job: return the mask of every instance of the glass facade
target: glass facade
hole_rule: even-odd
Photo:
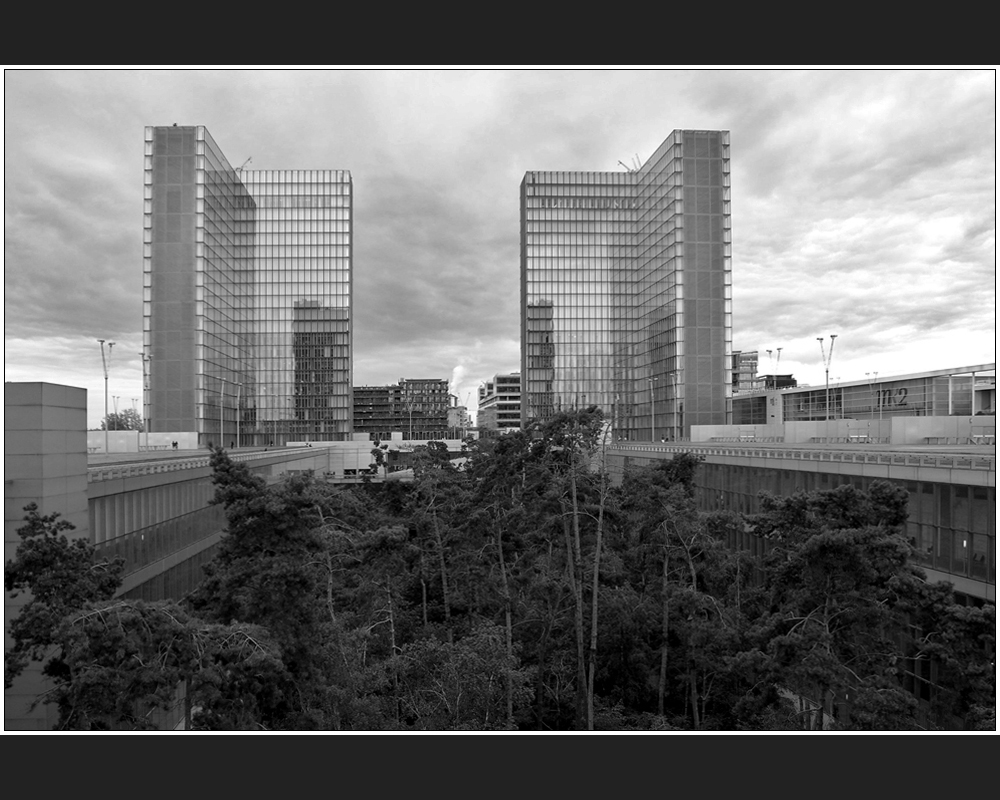
[[[832,384],[829,389],[829,410],[826,401],[827,396],[826,387],[801,387],[783,394],[784,421],[826,420],[828,413],[830,419],[886,419],[911,416],[970,416],[973,412],[973,376],[969,375],[916,377],[864,382],[850,382]]]
[[[254,445],[350,438],[352,365],[352,180],[347,171],[246,171],[233,169],[204,126],[147,127],[145,137],[144,289],[144,348],[149,360],[145,417],[152,431],[197,431],[200,444]]]
[[[640,169],[626,172],[528,172],[521,184],[522,422],[548,417],[560,411],[597,405],[613,420],[616,439],[685,438],[693,424],[725,424],[731,400],[731,265],[728,131],[674,131]]]
[[[351,432],[352,336],[351,316],[352,294],[353,188],[350,173],[343,171],[244,171],[241,179],[256,201],[257,215],[253,267],[255,303],[254,320],[256,343],[254,391],[247,409],[246,424],[256,444],[348,439]]]

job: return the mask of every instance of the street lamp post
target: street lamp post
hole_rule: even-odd
[[[404,408],[407,410],[409,419],[409,441],[413,441],[413,424],[412,420],[413,410],[413,396],[409,390],[411,387],[403,385]]]
[[[823,344],[824,340],[823,336],[816,339],[820,342],[821,348],[821,354],[824,362],[826,382],[825,405],[825,414],[827,425],[827,439],[829,439],[829,430],[828,425],[830,418],[829,372],[834,348],[835,341],[837,334],[830,334],[831,344],[828,355]]]
[[[681,433],[680,428],[679,405],[679,401],[677,393],[677,369],[671,371],[672,395],[672,401],[673,405],[672,414],[672,423],[671,427],[672,433],[672,438],[674,442],[679,441]]]
[[[236,427],[236,447],[239,448],[240,444],[240,420],[239,405],[241,400],[242,388],[242,384],[234,382],[220,376],[217,377],[220,382],[220,447],[224,447],[224,385],[231,382],[236,388],[235,399],[236,397],[236,406],[235,411],[236,419],[235,423]]]
[[[877,405],[879,412],[879,419],[881,419],[881,407],[880,396],[878,392],[877,376],[879,372],[866,372],[865,374],[869,381],[869,386],[871,395],[872,405],[871,409],[873,416]]]
[[[880,423],[882,418],[881,403],[881,398],[877,381],[878,371],[870,373],[866,371],[866,377],[870,376],[869,381],[872,404],[871,412],[874,417],[875,406],[878,405],[879,417]],[[881,441],[881,424],[879,427],[879,441]]]
[[[105,383],[104,404],[105,455],[108,453],[108,387],[109,369],[112,349],[116,342],[107,342],[108,346],[107,359],[105,355],[104,347],[106,340],[102,339],[98,339],[101,346],[102,363]]]
[[[655,398],[653,383],[658,379],[654,377],[648,377],[648,381],[650,389],[651,411],[651,441],[655,443]]]
[[[224,448],[224,397],[225,379],[219,377],[220,383],[220,440],[219,445],[220,449]]]
[[[241,415],[240,408],[242,397],[242,383],[237,384],[236,409],[236,448],[239,449],[241,444],[240,438],[241,426]]]

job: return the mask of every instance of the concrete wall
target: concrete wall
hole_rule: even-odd
[[[24,524],[24,507],[34,501],[40,513],[46,515],[56,512],[76,527],[66,535],[72,538],[89,538],[88,523],[87,448],[86,438],[87,394],[85,389],[46,383],[5,383],[5,562],[13,557],[21,540],[16,531]],[[39,730],[52,728],[56,715],[53,708],[44,705],[29,711],[30,702],[45,688],[39,665],[34,663],[5,692],[5,729]],[[13,644],[6,633],[8,624],[30,598],[23,594],[15,598],[8,594],[4,598],[5,650]]]
[[[781,440],[785,435],[784,425],[778,424],[755,425],[719,425],[691,426],[691,442],[710,442],[724,439],[729,440],[744,438],[753,438],[759,441],[767,439]]]
[[[995,416],[978,416],[906,417],[892,419],[892,443],[925,444],[928,438],[937,439],[948,439],[950,443],[962,444],[977,443],[975,437],[991,435],[995,436]]]

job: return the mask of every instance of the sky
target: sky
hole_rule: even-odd
[[[5,380],[61,383],[88,389],[88,427],[98,427],[105,407],[100,338],[115,342],[108,375],[109,409],[141,408],[143,143],[145,125],[205,125],[235,168],[250,158],[252,169],[347,169],[354,180],[354,385],[386,385],[403,378],[448,378],[453,393],[474,412],[477,387],[495,374],[519,371],[519,186],[526,170],[618,171],[645,161],[674,129],[729,129],[731,145],[733,348],[760,351],[760,373],[793,374],[800,384],[824,384],[824,359],[817,338],[838,335],[829,368],[831,382],[995,363],[996,79],[995,70],[493,69],[443,70],[31,70],[7,69],[5,73]]]

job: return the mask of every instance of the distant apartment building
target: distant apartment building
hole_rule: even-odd
[[[732,390],[734,395],[763,388],[757,376],[758,364],[758,353],[754,351],[734,351],[732,355]]]
[[[497,374],[491,381],[487,381],[479,387],[477,425],[480,430],[494,430],[502,432],[521,430],[521,373],[510,373],[508,374]]]
[[[448,437],[450,399],[447,380],[439,379],[402,379],[396,384],[385,386],[354,386],[353,423],[354,433],[367,433],[372,440],[389,440],[393,432],[402,433],[405,439],[440,439]]]
[[[451,395],[450,397],[451,403],[448,409],[448,426],[452,434],[456,434],[460,436],[464,435],[473,425],[467,406],[457,404],[458,397]]]

